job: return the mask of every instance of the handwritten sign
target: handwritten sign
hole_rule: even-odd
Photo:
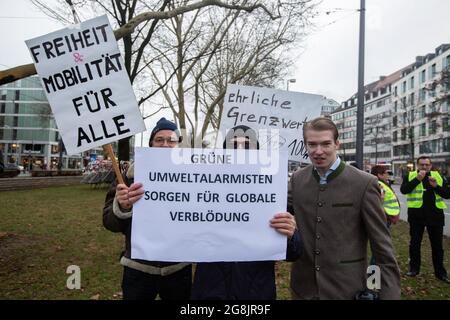
[[[303,140],[302,130],[304,122],[320,116],[321,108],[325,101],[324,96],[296,92],[276,90],[275,89],[254,87],[229,84],[224,99],[224,106],[221,119],[220,128],[221,134],[225,135],[228,130],[239,125],[245,125],[259,132],[259,141],[261,148],[279,148],[287,150],[290,161],[308,162],[308,157]]]
[[[124,138],[145,130],[145,126],[137,105],[136,99],[113,33],[106,16],[101,16],[55,32],[26,41],[52,110],[59,130],[64,142],[68,154],[74,154]]]
[[[136,148],[135,159],[135,181],[143,183],[145,191],[144,197],[133,206],[131,253],[132,258],[153,261],[178,261],[195,262],[281,260],[286,258],[287,238],[269,226],[269,221],[275,214],[286,210],[287,194],[287,153],[269,155],[265,151],[249,150],[175,149],[163,148]]]

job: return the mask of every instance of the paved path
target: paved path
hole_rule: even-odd
[[[405,195],[401,194],[400,190],[400,185],[398,184],[393,184],[393,189],[396,193],[400,201],[401,205],[401,211],[400,218],[403,220],[407,221],[407,208],[406,199]],[[444,234],[448,236],[450,236],[450,200],[444,199],[444,200],[447,205],[447,209],[444,210],[445,216],[445,221]]]
[[[44,177],[19,176],[14,178],[0,178],[0,192],[5,191],[9,191],[29,189],[42,188],[56,186],[79,185],[82,178],[82,176],[66,176]]]

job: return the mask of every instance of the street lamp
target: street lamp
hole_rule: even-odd
[[[287,90],[285,91],[289,91],[289,83],[296,83],[296,79],[294,78],[290,79],[288,79],[287,82]]]

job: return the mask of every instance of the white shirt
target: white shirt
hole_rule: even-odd
[[[335,161],[325,174],[324,176],[321,176],[318,170],[314,167],[320,178],[319,184],[322,185],[327,183],[327,178],[331,173],[337,169],[340,164],[341,160],[340,159],[338,155]]]

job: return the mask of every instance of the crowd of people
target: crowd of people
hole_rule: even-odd
[[[303,137],[312,164],[294,172],[289,180],[287,211],[275,213],[269,225],[287,238],[287,260],[292,261],[291,284],[292,299],[318,300],[323,299],[357,299],[370,293],[373,299],[400,299],[400,272],[392,244],[389,228],[399,220],[400,206],[397,196],[390,186],[386,168],[376,165],[369,174],[347,164],[338,157],[339,133],[334,123],[329,119],[320,117],[303,124]],[[131,164],[124,175],[125,184],[113,183],[107,194],[103,211],[103,224],[110,231],[123,233],[125,237],[125,250],[120,260],[123,270],[122,286],[124,299],[155,299],[158,295],[162,299],[192,299],[197,300],[216,299],[237,300],[276,299],[275,261],[221,262],[197,263],[193,276],[192,263],[136,260],[131,258],[131,241],[133,206],[144,194],[143,183],[134,180],[134,168]],[[432,170],[431,159],[427,157],[419,157],[417,161],[418,170],[410,172],[404,177],[400,192],[407,194],[408,220],[410,227],[410,269],[407,275],[413,277],[420,273],[420,250],[423,231],[427,229],[431,243],[435,277],[450,284],[444,265],[444,251],[442,245],[445,203],[443,199],[450,199],[450,188],[448,182],[437,172]],[[175,148],[183,141],[176,124],[162,117],[151,133],[148,147]],[[259,144],[255,131],[247,126],[238,126],[229,131],[223,144],[223,148],[242,149],[259,149]],[[369,262],[366,244],[370,244],[372,255],[370,262],[378,267],[381,273],[381,282],[374,288],[367,288],[367,269]]]

